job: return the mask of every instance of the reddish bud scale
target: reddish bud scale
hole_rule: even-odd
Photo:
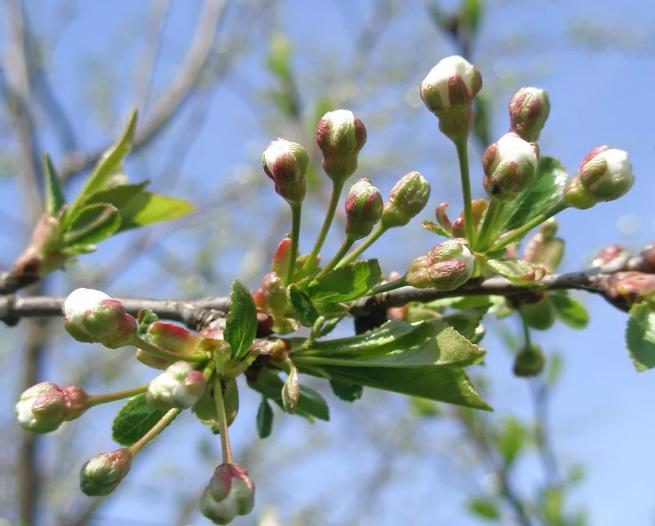
[[[547,93],[543,90],[536,88],[521,88],[511,99],[509,105],[509,112],[511,125],[510,131],[517,133],[521,138],[529,142],[533,142],[537,141],[542,130],[549,115],[550,109],[550,105]]]
[[[443,203],[438,205],[436,209],[436,215],[437,221],[446,231],[450,232],[452,229],[452,224],[446,212],[448,205],[447,203]]]
[[[602,266],[608,263],[614,259],[623,252],[623,248],[619,245],[614,244],[603,248],[594,258],[590,266],[593,268],[597,268]],[[648,270],[644,269],[645,272],[651,272]]]
[[[273,256],[270,272],[276,272],[278,276],[285,276],[287,270],[290,263],[292,239],[288,238],[284,238],[279,244]]]
[[[200,500],[200,509],[205,516],[217,524],[227,524],[240,515],[248,515],[254,507],[255,488],[245,469],[239,465],[223,463],[217,467]]]
[[[373,227],[381,218],[383,207],[383,201],[380,193],[378,189],[372,185],[370,180],[366,178],[358,179],[349,192],[345,202],[346,226],[346,235],[354,239],[360,239],[367,236],[371,231]]]
[[[288,302],[287,298],[285,285],[275,272],[272,272],[264,276],[261,283],[261,289],[267,305],[270,311],[276,316],[284,316],[286,310],[288,306]]]
[[[646,301],[652,310],[655,310],[655,275],[636,271],[617,272],[601,282],[601,287],[605,294],[608,300],[618,307],[627,310],[633,305],[642,301]]]
[[[274,181],[276,192],[288,202],[294,204],[302,203],[306,194],[306,185],[305,174],[309,163],[309,159],[306,151],[300,144],[292,142],[287,139],[280,137],[268,144],[264,150],[262,157],[262,166],[267,176]]]
[[[182,327],[171,323],[157,321],[149,324],[145,339],[154,344],[167,350],[188,356],[197,352],[201,344],[202,338]],[[174,361],[155,356],[141,349],[138,349],[136,355],[137,360],[147,365],[156,369],[163,370],[171,365]]]

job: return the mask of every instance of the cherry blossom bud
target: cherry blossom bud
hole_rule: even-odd
[[[130,315],[126,313],[120,301],[113,299],[103,292],[91,289],[79,288],[72,292],[66,299],[63,306],[64,318],[64,325],[68,333],[79,342],[92,343],[98,342],[109,348],[117,348],[128,345],[137,332],[137,324],[135,319]]]
[[[456,289],[465,283],[472,275],[474,268],[475,260],[467,245],[466,239],[457,238],[437,244],[427,255],[417,258],[410,264],[407,274],[407,283],[417,288],[433,288],[446,291]]]
[[[531,87],[524,87],[517,91],[512,97],[509,103],[509,112],[511,125],[510,131],[514,132],[527,142],[536,142],[545,124],[550,112],[550,105],[547,93],[542,89]]]
[[[271,272],[262,278],[261,287],[262,293],[271,312],[276,316],[284,316],[288,306],[288,302],[286,288],[284,284],[276,272]]]
[[[89,407],[89,397],[83,389],[77,386],[70,386],[62,388],[51,382],[41,382],[26,390],[21,396],[15,408],[14,412],[20,426],[29,431],[37,433],[47,433],[55,430],[65,421],[74,420],[83,414]]]
[[[554,324],[556,317],[556,313],[555,308],[549,297],[548,293],[536,291],[520,302],[519,311],[522,317],[529,326],[538,330],[547,330]]]
[[[409,221],[421,212],[427,204],[430,194],[430,186],[428,181],[418,172],[414,171],[407,174],[400,179],[392,188],[388,199],[384,204],[381,221],[382,225],[385,229],[403,226],[409,223]]]
[[[198,401],[205,391],[206,385],[205,379],[200,371],[195,370],[193,364],[179,360],[167,368],[165,372],[154,378],[150,383],[145,396],[149,404],[156,408],[165,410],[174,408],[183,409],[189,408]]]
[[[37,223],[33,231],[30,243],[26,250],[19,257],[15,263],[16,273],[20,275],[34,274],[40,276],[44,276],[64,266],[66,258],[61,252],[63,245],[60,221],[60,217],[53,217],[48,214],[44,214]]]
[[[178,325],[165,322],[157,321],[150,324],[144,337],[149,342],[166,350],[189,356],[195,354],[198,350],[202,340],[199,336]],[[163,370],[172,365],[173,361],[163,358],[155,356],[139,348],[136,353],[136,358],[141,362],[153,368]]]
[[[600,201],[590,193],[582,184],[580,176],[576,176],[569,180],[567,183],[564,194],[563,201],[568,207],[572,207],[578,209],[587,209],[591,208],[597,204]]]
[[[590,151],[584,158],[578,171],[581,184],[589,194],[599,201],[606,202],[620,198],[631,188],[634,182],[634,177],[631,164],[628,160],[626,152],[622,150],[612,149],[607,146],[600,146]]]
[[[317,143],[323,154],[322,165],[326,173],[333,181],[343,183],[356,171],[358,164],[358,154],[365,144],[367,139],[367,132],[363,123],[349,110],[340,109],[326,113],[317,124]]]
[[[291,259],[291,251],[292,239],[287,237],[282,240],[274,253],[271,265],[271,272],[275,272],[279,276],[285,276]]]
[[[436,209],[436,214],[437,222],[443,227],[446,232],[451,232],[452,228],[452,224],[447,214],[446,215],[446,210],[449,206],[448,203],[443,203],[438,205]]]
[[[624,252],[623,248],[619,245],[614,244],[603,248],[599,253],[595,256],[590,265],[591,268],[598,268],[608,263]]]
[[[524,251],[523,260],[544,267],[549,273],[553,273],[559,265],[562,259],[564,251],[564,240],[553,235],[558,227],[553,217],[548,224],[544,223],[540,231],[528,240]]]
[[[254,497],[255,489],[252,481],[244,468],[236,464],[223,463],[217,467],[208,485],[205,489],[200,500],[200,507],[202,514],[216,524],[225,525],[231,522],[235,517],[249,514],[254,509]]]
[[[80,471],[80,487],[82,492],[89,496],[105,496],[112,493],[129,472],[133,456],[129,449],[125,448],[121,448],[110,453],[103,453],[86,462],[82,467]]]
[[[460,56],[451,56],[441,60],[428,74],[420,86],[420,95],[427,108],[439,118],[440,129],[445,135],[453,140],[462,139],[467,137],[473,125],[474,117],[471,107],[473,99],[479,92],[482,86],[482,77],[477,69]]]
[[[638,259],[640,260],[638,267],[641,271],[648,273],[655,274],[655,243],[650,243],[641,250],[638,255]]]
[[[283,138],[277,138],[266,146],[262,158],[262,165],[265,172],[275,183],[275,189],[278,194],[291,204],[301,204],[306,194],[306,183],[305,176],[309,162],[309,158],[305,149],[299,144]]]
[[[485,150],[482,161],[484,173],[483,185],[490,198],[499,201],[509,201],[515,199],[518,193],[526,189],[533,183],[537,167],[537,156],[532,145],[522,139],[514,133],[507,133],[500,138],[497,143],[493,143]]]
[[[79,418],[90,406],[89,396],[84,389],[78,386],[66,386],[61,389],[66,405],[66,411],[64,415],[64,421],[70,421]]]
[[[346,235],[352,239],[361,239],[367,236],[372,230],[374,226],[381,218],[383,207],[383,200],[380,192],[376,187],[372,185],[370,180],[366,178],[359,178],[351,188],[347,196],[345,203],[346,227]]]
[[[655,310],[655,275],[634,271],[624,271],[613,274],[601,281],[600,286],[608,300],[616,306],[624,310],[628,310],[633,305],[640,302],[645,301],[649,304],[651,310]]]

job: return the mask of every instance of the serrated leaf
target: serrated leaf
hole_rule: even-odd
[[[380,279],[381,271],[378,261],[374,260],[361,260],[329,272],[317,279],[312,280],[307,287],[307,293],[312,300],[330,303],[338,303],[355,300],[361,297],[373,287]]]
[[[284,409],[287,413],[295,414],[297,405],[300,394],[300,386],[297,368],[292,367],[282,389],[282,402]]]
[[[516,258],[506,257],[502,257],[497,259],[490,259],[486,261],[486,265],[494,272],[517,284],[529,284],[539,280],[544,276],[544,272],[542,268],[531,264],[525,261]]]
[[[643,302],[638,304],[633,305],[629,312],[630,316],[627,326],[626,337],[626,344],[634,365],[638,372],[642,372],[655,367],[655,313],[652,313],[647,303]]]
[[[104,240],[117,232],[121,224],[121,217],[117,210],[113,205],[102,203],[99,203],[86,206],[79,211],[73,222],[69,224],[64,234],[63,238],[66,245],[85,245],[94,244]]]
[[[61,209],[66,203],[66,199],[64,194],[63,187],[49,156],[46,152],[43,152],[42,161],[45,186],[46,200],[46,212],[52,217],[56,216]]]
[[[267,438],[271,434],[274,415],[273,411],[266,397],[263,396],[257,414],[256,421],[258,434],[260,438]]]
[[[565,293],[551,293],[550,298],[555,308],[558,319],[575,329],[584,329],[587,325],[589,321],[589,314],[582,304]]]
[[[466,503],[466,507],[469,512],[481,519],[491,521],[498,521],[501,517],[497,502],[491,498],[479,496],[481,497],[473,497]]]
[[[226,326],[224,332],[224,339],[232,346],[232,357],[238,359],[242,358],[248,351],[256,336],[257,326],[257,319],[255,303],[249,291],[239,280],[235,280],[232,285],[230,297],[230,309],[226,321]]]
[[[476,330],[487,312],[491,306],[491,302],[469,309],[455,312],[442,317],[441,320],[447,323],[468,340],[470,340],[475,336]]]
[[[330,380],[330,385],[334,394],[340,399],[347,402],[353,402],[362,398],[363,392],[363,386],[354,384],[346,383],[340,381]]]
[[[303,292],[295,285],[291,285],[287,292],[290,303],[298,315],[298,318],[303,325],[311,327],[319,316],[317,311],[308,295]]]
[[[159,222],[171,220],[186,215],[195,211],[195,207],[185,200],[177,198],[156,194],[142,190],[120,208],[120,211],[123,222],[119,231],[123,231],[140,227]]]
[[[153,409],[146,401],[145,394],[141,394],[129,399],[121,409],[114,420],[112,428],[112,439],[123,446],[131,446],[139,440],[163,418],[167,411],[158,409]],[[169,422],[166,427],[171,424]]]

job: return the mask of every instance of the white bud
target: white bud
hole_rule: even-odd
[[[113,298],[103,292],[97,290],[84,288],[78,288],[69,295],[64,302],[63,309],[65,317],[74,323],[79,324],[87,313],[98,307],[101,301]]]
[[[463,58],[455,55],[443,59],[430,71],[421,84],[420,93],[426,105],[433,113],[439,113],[450,108],[454,105],[463,104],[469,104],[482,87],[482,81],[480,73],[476,68]],[[460,83],[456,97],[453,87]],[[467,92],[461,94],[461,84]]]
[[[191,363],[180,361],[168,367],[165,372],[157,376],[150,383],[145,396],[149,403],[155,407],[163,409],[177,408],[182,409],[189,408],[199,400],[205,391],[205,380],[201,372],[195,370]]]

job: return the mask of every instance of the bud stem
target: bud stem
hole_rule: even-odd
[[[181,411],[181,409],[173,408],[168,411],[143,437],[128,448],[129,451],[134,455],[161,432]]]
[[[287,271],[285,283],[287,285],[292,283],[296,267],[296,263],[298,256],[298,251],[300,230],[301,218],[302,203],[290,203],[292,215],[292,232],[289,265]]]
[[[463,193],[464,209],[464,216],[467,239],[471,247],[475,243],[474,235],[473,215],[472,212],[469,167],[467,137],[463,137],[454,141],[456,147],[460,169],[461,184]]]
[[[342,244],[340,248],[330,262],[317,274],[316,278],[320,277],[335,268],[342,259],[354,244],[355,239],[349,236],[348,235]]]
[[[498,242],[491,247],[490,251],[496,251],[501,249],[513,242],[521,239],[531,230],[550,218],[569,207],[562,200],[554,205],[548,210],[542,214],[532,219],[522,226],[512,231],[507,233],[499,238]]]
[[[374,243],[378,239],[385,233],[387,229],[382,226],[382,223],[378,223],[377,227],[375,229],[361,244],[339,263],[336,266],[336,268],[340,268],[348,264],[358,257],[362,253]]]
[[[203,363],[208,361],[208,356],[203,353],[199,353],[191,355],[186,355],[166,350],[157,345],[151,343],[137,335],[134,335],[128,345],[132,345],[155,356],[165,359],[175,361],[185,361],[195,363]]]
[[[398,279],[372,288],[366,296],[371,296],[391,291],[408,285],[406,280],[407,276],[406,274]]]
[[[490,236],[493,232],[497,222],[498,218],[504,207],[505,202],[500,202],[495,199],[491,199],[489,207],[486,212],[485,218],[482,226],[479,232],[479,236],[476,240],[475,250],[479,252],[483,252],[488,248],[487,246]]]
[[[217,422],[219,430],[221,442],[223,463],[232,464],[233,462],[233,458],[228,433],[228,424],[223,395],[223,383],[219,376],[214,376],[214,388],[213,392],[218,420]]]
[[[523,329],[525,344],[525,349],[532,351],[532,345],[530,332],[529,327],[526,321],[521,316],[522,326],[523,324]]]
[[[89,407],[93,407],[99,405],[116,401],[135,396],[146,392],[148,388],[149,384],[144,385],[121,391],[97,395],[89,395]]]
[[[335,215],[336,209],[338,205],[343,188],[345,182],[333,182],[332,193],[324,221],[315,244],[310,255],[303,266],[303,271],[307,272],[311,269],[321,249],[326,238]]]

